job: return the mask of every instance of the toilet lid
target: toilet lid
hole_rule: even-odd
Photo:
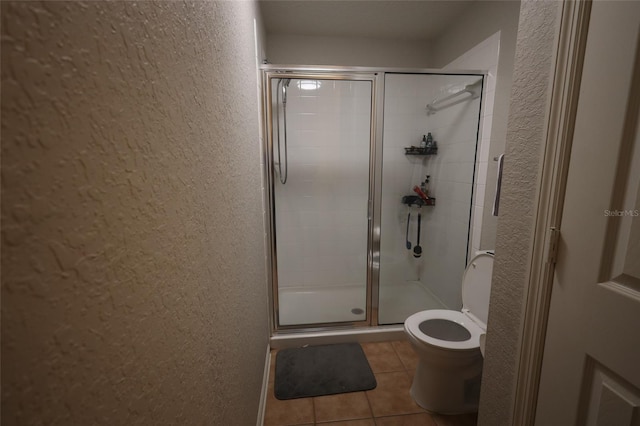
[[[464,273],[462,283],[462,293],[463,309],[468,311],[486,326],[488,314],[493,264],[494,255],[486,253],[481,253],[472,258]]]

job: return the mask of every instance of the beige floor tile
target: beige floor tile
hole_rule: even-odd
[[[394,341],[392,343],[393,347],[407,370],[415,370],[417,366],[419,358],[408,341]]]
[[[372,419],[361,419],[357,420],[353,420],[336,422],[322,423],[317,423],[317,425],[326,426],[375,426],[374,420]]]
[[[270,354],[271,356],[270,363],[269,380],[268,378],[269,383],[273,383],[275,379],[275,370],[276,358],[278,350],[276,349],[271,349]]]
[[[374,373],[400,371],[404,370],[404,366],[397,355],[390,342],[381,342],[379,343],[362,343],[361,345],[366,355],[368,361]]]
[[[416,371],[415,369],[410,369],[406,371],[409,377],[411,383],[412,383],[415,375]]]
[[[354,392],[352,393],[347,393],[317,397],[314,398],[315,416],[317,422],[323,422],[349,420],[368,418],[372,417],[372,413],[368,401],[364,392]]]
[[[274,391],[274,384],[269,382],[264,425],[267,426],[281,426],[300,425],[314,423],[313,403],[312,398],[305,398],[286,400],[279,400],[275,398]]]
[[[376,425],[379,426],[437,426],[435,422],[429,414],[425,413],[420,413],[418,414],[414,414],[399,416],[384,417],[376,419]]]
[[[437,425],[438,426],[477,426],[477,413],[470,413],[472,414],[454,415],[449,416],[434,414],[432,415]]]
[[[400,372],[380,373],[376,374],[376,379],[378,384],[375,389],[365,392],[370,403],[374,417],[388,416],[423,412],[425,411],[414,402],[409,393],[411,383],[406,372]]]

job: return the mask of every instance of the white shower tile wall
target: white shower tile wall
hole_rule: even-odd
[[[491,135],[496,83],[500,46],[500,32],[497,32],[474,47],[447,65],[443,69],[470,69],[487,71],[487,77],[482,102],[479,145],[476,160],[476,175],[472,211],[472,237],[469,246],[469,258],[480,249],[480,243],[482,235],[483,214],[485,207],[485,194],[487,178],[488,162],[493,160],[490,156]]]
[[[424,262],[420,270],[420,282],[429,287],[448,308],[458,309],[462,306],[460,284],[464,270],[469,236],[469,230],[476,149],[478,134],[478,119],[480,99],[470,99],[442,109],[435,114],[428,116],[427,123],[438,145],[438,154],[427,158],[425,162],[425,173],[431,175],[431,191],[437,202],[435,207],[430,210],[423,237],[425,241],[423,254]],[[431,100],[462,90],[467,85],[472,84],[480,79],[477,75],[462,76],[442,75],[432,79]]]
[[[426,105],[438,97],[445,96],[477,80],[478,76],[387,75],[385,87],[385,124],[384,129],[380,287],[396,285],[403,282],[418,281],[449,308],[460,307],[460,281],[464,269],[469,227],[472,189],[478,120],[479,99],[463,102],[432,115],[426,115]],[[424,180],[430,174],[430,194],[437,199],[436,207],[406,208],[401,203],[402,196],[413,194],[412,188]],[[438,154],[433,156],[405,156],[404,147],[419,144],[422,137],[430,131],[438,144]],[[417,213],[421,214],[422,224],[420,244],[424,254],[419,258],[414,258],[412,250],[406,250],[407,216],[410,210],[412,215],[408,236],[414,247],[417,241]],[[380,305],[381,317],[387,307]]]
[[[278,288],[300,288],[342,286],[359,286],[366,289],[369,173],[371,83],[366,81],[344,81],[318,80],[319,84],[293,79],[288,87],[287,103],[288,180],[284,186],[279,182],[277,168],[275,181]],[[284,171],[284,148],[282,154]]]
[[[422,135],[426,133],[425,112],[427,93],[423,75],[391,74],[386,76],[385,87],[385,105],[383,145],[382,196],[380,271],[380,286],[384,287],[404,282],[417,281],[419,276],[416,266],[418,262],[413,258],[412,251],[405,249],[405,240],[408,210],[401,205],[402,196],[413,194],[411,190],[414,184],[418,184],[423,171],[423,157],[404,155],[404,146],[419,146]],[[409,238],[415,246],[416,240],[415,213],[409,231]],[[380,306],[380,314],[384,317],[384,310],[390,307]]]

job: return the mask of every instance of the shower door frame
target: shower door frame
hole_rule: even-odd
[[[266,191],[265,208],[266,233],[268,274],[269,317],[271,334],[284,333],[327,331],[339,329],[355,329],[363,327],[376,327],[382,329],[396,329],[398,325],[380,325],[378,321],[381,225],[382,159],[385,80],[386,74],[461,75],[476,75],[482,78],[481,100],[486,89],[487,71],[475,70],[451,70],[429,69],[332,66],[301,66],[264,64],[260,66],[261,76],[263,115],[261,113],[263,137],[262,147],[264,164],[263,177]],[[285,325],[279,325],[279,303],[275,214],[275,201],[273,143],[272,80],[281,78],[350,81],[370,81],[372,85],[369,164],[368,232],[366,296],[366,315],[363,321],[354,321]],[[479,116],[481,118],[483,102],[481,101]],[[475,183],[472,187],[472,200],[475,190]],[[477,144],[480,137],[479,133],[476,137]],[[478,125],[480,131],[481,119]],[[478,154],[476,145],[476,158]]]
[[[337,327],[366,327],[371,325],[373,320],[372,267],[372,254],[373,208],[372,204],[375,176],[374,163],[377,126],[378,73],[367,70],[336,68],[329,69],[264,65],[262,69],[262,77],[264,117],[264,150],[265,178],[267,197],[266,221],[270,224],[267,228],[268,260],[271,270],[269,275],[270,299],[270,318],[272,331],[297,330],[325,330]],[[371,83],[370,137],[369,152],[369,176],[367,216],[367,259],[366,298],[365,320],[353,321],[287,325],[279,325],[279,304],[277,259],[275,211],[275,189],[273,148],[274,144],[273,138],[272,81],[285,78],[294,79],[348,81],[367,81]]]

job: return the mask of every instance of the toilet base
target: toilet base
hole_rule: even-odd
[[[410,393],[415,402],[427,411],[444,414],[460,414],[477,412],[478,409],[482,364],[475,368],[471,368],[464,372],[447,369],[433,369],[420,362],[417,367]]]

